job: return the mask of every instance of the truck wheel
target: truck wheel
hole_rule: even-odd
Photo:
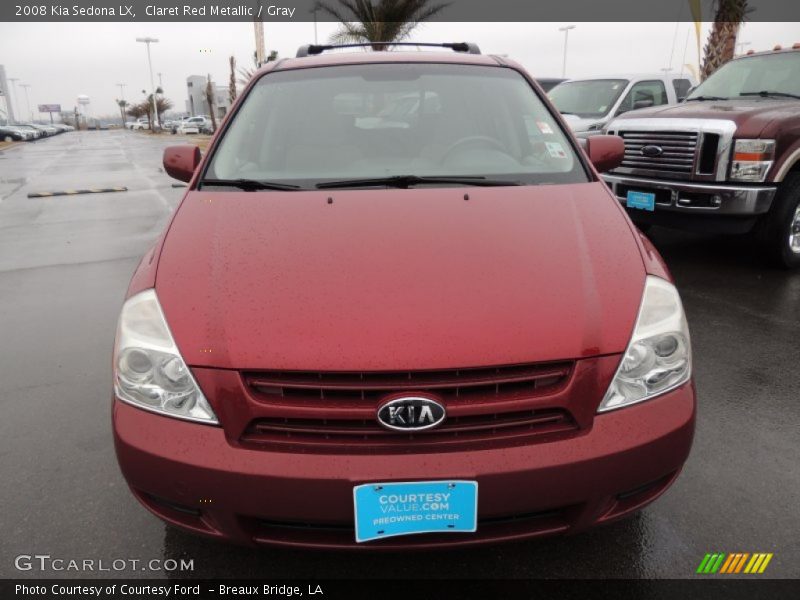
[[[785,268],[795,268],[800,267],[800,172],[793,172],[788,175],[781,184],[773,201],[772,207],[759,226],[757,236],[768,258],[774,263]]]

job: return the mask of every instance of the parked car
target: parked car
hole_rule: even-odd
[[[568,80],[554,87],[548,94],[552,102],[565,117],[573,131],[581,138],[602,133],[604,128],[613,118],[627,112],[644,108],[677,103],[685,98],[694,81],[689,74],[646,74],[596,77]]]
[[[25,123],[24,125],[38,130],[42,133],[43,137],[51,136],[55,135],[60,132],[56,128],[49,125],[44,125],[36,123]]]
[[[678,106],[647,110],[624,116],[611,123],[608,128],[625,139],[626,153],[624,163],[604,177],[640,226],[656,225],[721,233],[752,233],[768,257],[776,264],[789,268],[800,267],[800,43],[792,48],[748,55],[729,62],[691,92],[685,103]]]
[[[41,129],[32,125],[23,123],[18,123],[13,126],[19,129],[27,131],[33,134],[33,139],[38,139],[44,137],[46,137],[46,133]]]
[[[74,127],[71,126],[63,123],[54,123],[52,126],[58,130],[61,133],[67,132],[74,131]]]
[[[0,125],[0,141],[4,141],[8,142],[13,141],[29,141],[37,138],[32,130],[20,128],[12,125]]]
[[[564,78],[544,78],[538,77],[535,79],[545,92],[549,92],[552,88],[567,80]]]
[[[149,130],[150,126],[149,122],[147,118],[140,118],[136,121],[135,121],[131,127],[132,130]]]
[[[561,117],[519,63],[480,55],[474,44],[452,44],[452,52],[359,52],[314,56],[303,47],[294,58],[264,65],[252,78],[204,159],[196,146],[178,145],[164,150],[165,172],[189,186],[167,229],[139,264],[122,307],[113,357],[113,427],[118,463],[136,499],[166,522],[222,541],[331,548],[370,544],[382,549],[487,543],[583,529],[627,516],[655,499],[674,482],[691,448],[695,415],[689,333],[677,289],[657,251],[629,220],[597,173],[619,164],[624,149],[620,137],[598,135],[578,146]],[[437,95],[441,108],[408,127],[376,131],[357,127],[355,119],[379,112],[386,91]],[[361,102],[337,103],[338,96],[355,94]]]
[[[181,121],[177,127],[176,132],[180,134],[198,134],[202,132],[206,132],[211,126],[211,122],[202,116],[194,116]]]

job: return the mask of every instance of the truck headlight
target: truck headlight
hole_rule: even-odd
[[[740,139],[735,142],[731,167],[730,179],[736,181],[763,182],[774,160],[775,140],[749,139]]]
[[[632,337],[615,375],[597,412],[603,412],[631,405],[657,396],[677,387],[691,378],[691,352],[689,332],[681,302],[675,286],[660,277],[647,276],[641,305]]]
[[[118,324],[113,363],[113,377],[116,396],[121,400],[142,409],[172,417],[216,425],[218,420],[181,356],[171,334],[154,290],[150,289],[129,298],[123,306]]]

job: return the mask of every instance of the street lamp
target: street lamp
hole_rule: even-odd
[[[29,117],[32,122],[33,120],[33,114],[30,105],[29,99],[29,95],[28,91],[31,86],[30,84],[20,84],[20,88],[21,87],[25,90],[26,104],[29,113]]]
[[[151,83],[151,89],[154,118],[153,120],[154,124],[157,123],[160,129],[160,123],[158,120],[157,104],[155,90],[150,49],[150,44],[159,42],[158,38],[146,37],[140,37],[135,40],[146,44],[150,79]]]
[[[313,7],[309,12],[313,14],[314,30],[314,44],[316,45],[318,44],[317,25],[317,12],[319,9],[318,3],[315,3]]]
[[[559,31],[563,31],[565,35],[563,56],[562,71],[562,78],[566,78],[566,65],[567,55],[568,37],[569,31],[577,27],[574,25],[570,25],[563,27],[559,28]]]

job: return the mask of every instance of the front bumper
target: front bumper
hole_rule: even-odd
[[[669,194],[659,194],[656,201],[656,211],[667,211],[693,215],[748,216],[756,216],[769,212],[777,187],[769,185],[748,186],[744,185],[728,185],[720,183],[690,183],[675,181],[651,179],[605,173],[602,177],[622,203],[626,202],[624,190],[628,187],[643,191],[656,190],[667,190]]]
[[[670,486],[688,456],[693,438],[695,414],[695,389],[690,383],[651,401],[596,416],[590,429],[575,438],[512,447],[425,454],[300,454],[234,447],[226,438],[223,429],[155,415],[115,400],[113,411],[115,444],[120,467],[135,496],[152,512],[167,522],[195,532],[247,545],[270,544],[324,548],[388,549],[467,545],[505,541],[557,533],[575,532],[625,516],[654,500]],[[479,524],[477,533],[428,534],[395,538],[355,545],[353,529],[353,486],[370,482],[457,479],[479,481]]]

